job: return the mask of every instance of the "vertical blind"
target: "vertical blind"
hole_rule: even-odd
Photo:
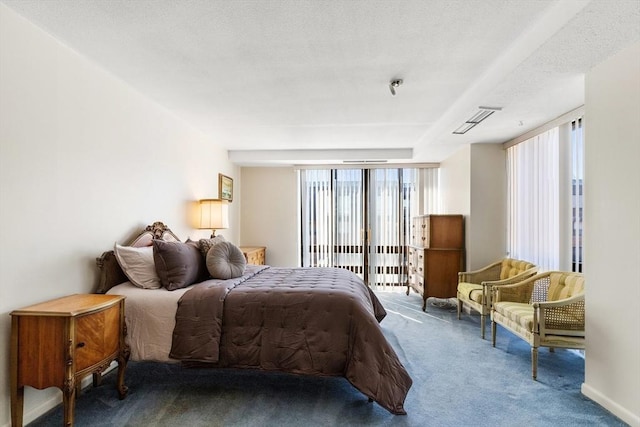
[[[582,122],[582,117],[571,122],[571,147],[572,195],[571,203],[572,221],[572,271],[578,272],[582,272],[582,266],[583,262],[582,253],[583,231],[583,190],[584,168],[584,138]]]
[[[391,286],[406,283],[406,263],[408,255],[408,250],[411,216],[415,214],[416,205],[417,169],[376,169],[370,170],[369,201],[368,211],[369,221],[369,253],[368,264],[370,283],[380,286]]]
[[[334,207],[332,213],[335,220],[333,228],[325,231],[335,236],[331,256],[331,266],[346,268],[363,277],[364,255],[362,244],[366,236],[364,225],[364,212],[363,208],[364,198],[364,170],[339,169],[333,171],[333,186],[334,190],[333,199]]]
[[[333,214],[331,170],[302,170],[300,175],[301,179],[301,223],[302,227],[301,244],[302,266],[308,266],[327,267],[332,266],[332,253],[330,249],[333,245]]]
[[[418,173],[416,169],[362,169],[300,170],[301,258],[302,266],[336,267],[349,269],[372,285],[389,286],[404,284],[406,280],[407,247],[411,216],[417,213],[416,197]]]

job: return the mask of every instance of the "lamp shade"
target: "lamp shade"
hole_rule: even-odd
[[[228,202],[218,199],[204,199],[199,201],[200,214],[199,225],[199,229],[225,229],[229,228],[228,209]]]

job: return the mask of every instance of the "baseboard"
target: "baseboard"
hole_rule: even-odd
[[[43,402],[39,405],[23,413],[23,425],[27,425],[50,410],[54,408],[62,402],[62,394],[58,393],[56,396],[49,399]],[[11,418],[9,413],[9,421],[1,426],[3,427],[11,427]]]
[[[592,387],[585,383],[582,383],[581,390],[582,394],[595,402],[628,424],[633,427],[640,427],[640,415],[631,412],[610,399]]]
[[[49,399],[45,401],[39,405],[23,413],[23,425],[26,425],[37,419],[39,417],[45,414],[52,409],[56,407],[62,403],[62,394],[60,391],[56,396]]]
[[[23,425],[30,423],[62,403],[62,394],[61,392],[56,396],[51,398],[43,402],[39,405],[23,413]],[[88,375],[81,380],[81,388],[84,389],[92,385],[92,375]],[[102,374],[106,374],[118,366],[116,362],[113,362]],[[10,427],[11,421],[9,418],[9,422],[3,425],[2,427]]]

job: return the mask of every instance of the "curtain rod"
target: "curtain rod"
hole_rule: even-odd
[[[576,119],[584,115],[585,111],[584,105],[581,106],[562,115],[542,125],[519,136],[503,143],[503,149],[506,149],[532,138],[549,130]]]
[[[441,163],[397,163],[393,164],[381,163],[376,164],[370,163],[350,163],[348,164],[332,164],[310,165],[293,165],[294,170],[307,170],[330,169],[394,169],[403,168],[412,169],[439,168]]]

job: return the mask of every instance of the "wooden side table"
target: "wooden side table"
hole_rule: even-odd
[[[248,264],[259,265],[265,265],[265,257],[266,247],[262,246],[241,246],[240,248],[244,255],[246,259]]]
[[[40,390],[54,386],[63,391],[64,421],[65,426],[73,426],[75,399],[83,377],[93,373],[93,385],[98,386],[103,371],[116,359],[119,366],[117,384],[120,400],[126,396],[127,388],[124,384],[124,374],[130,350],[125,343],[124,297],[116,295],[76,294],[23,308],[10,313],[12,319],[10,369],[11,418],[13,427],[22,426],[23,420],[24,386],[30,386]]]

